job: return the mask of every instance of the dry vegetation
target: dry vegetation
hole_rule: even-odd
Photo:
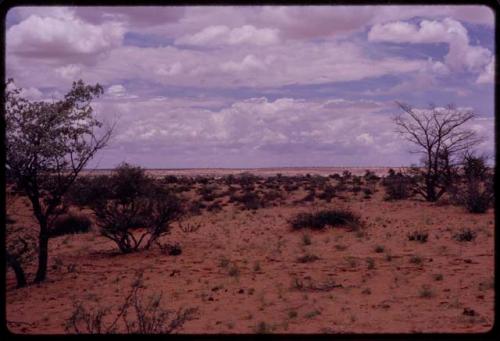
[[[217,177],[183,176],[149,177],[142,169],[124,165],[112,175],[80,177],[64,199],[69,207],[68,213],[59,217],[50,238],[47,282],[16,289],[16,278],[10,266],[7,275],[7,317],[9,330],[19,333],[85,333],[89,332],[192,333],[303,333],[386,332],[473,332],[490,330],[493,323],[493,202],[489,199],[479,215],[463,199],[474,195],[469,174],[464,174],[456,188],[437,202],[426,202],[413,194],[411,175],[390,172],[381,178],[371,172],[359,177],[346,172],[329,176],[259,176],[255,174],[230,175]],[[10,192],[7,240],[25,269],[29,284],[36,269],[36,260],[23,253],[23,234],[37,230],[26,198]],[[491,175],[481,174],[480,193],[487,191]]]

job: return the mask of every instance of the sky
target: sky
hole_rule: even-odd
[[[414,148],[397,134],[393,118],[401,112],[396,101],[424,110],[433,105],[442,107],[452,103],[460,110],[472,110],[477,117],[467,125],[485,139],[477,148],[480,153],[494,155],[494,13],[487,6],[305,6],[101,7],[15,7],[8,12],[6,19],[6,74],[32,100],[60,99],[70,88],[73,81],[81,79],[90,84],[100,83],[105,89],[104,95],[93,103],[96,116],[107,123],[116,125],[110,144],[91,161],[90,167],[111,168],[124,161],[148,168],[195,168],[218,167],[229,168],[339,166],[406,166],[417,163],[421,156],[408,152]]]

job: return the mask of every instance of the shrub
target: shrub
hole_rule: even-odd
[[[423,260],[421,256],[416,255],[412,255],[410,258],[410,263],[418,265],[421,265],[423,262]]]
[[[92,208],[95,214],[100,231],[103,236],[114,241],[122,253],[136,252],[145,241],[145,248],[148,248],[161,236],[170,232],[170,223],[180,218],[183,212],[180,201],[175,195],[160,187],[150,178],[146,176],[144,170],[139,167],[133,167],[127,164],[123,164],[117,168],[110,178],[111,187],[108,197],[97,201],[92,204]],[[133,229],[137,227],[138,219],[145,230],[139,237],[134,236]]]
[[[311,254],[307,254],[303,256],[297,258],[297,262],[302,263],[306,263],[315,261],[319,259],[319,257],[315,255]]]
[[[86,206],[90,206],[97,201],[102,200],[110,195],[111,190],[110,183],[110,177],[106,175],[90,176],[84,176],[77,178],[69,189],[64,198],[65,203],[76,205],[81,207]]]
[[[404,175],[400,172],[396,173],[391,169],[388,175],[384,178],[382,183],[386,191],[386,195],[385,200],[391,201],[396,200],[401,200],[409,198],[412,194],[412,186],[413,182],[411,177]]]
[[[410,234],[407,235],[409,241],[417,241],[421,243],[425,243],[426,242],[428,238],[428,234],[427,232],[419,231],[415,231]]]
[[[170,334],[182,327],[187,321],[194,319],[199,309],[195,308],[181,309],[177,311],[169,310],[165,309],[162,305],[162,293],[153,295],[146,301],[141,291],[144,288],[142,280],[142,274],[139,274],[138,278],[133,282],[131,291],[117,310],[116,316],[110,316],[111,310],[109,307],[105,308],[100,307],[90,310],[84,306],[81,302],[75,302],[73,312],[66,322],[65,327],[66,332],[80,334],[86,333],[95,334],[123,333],[132,334]],[[124,321],[120,326],[117,321]]]
[[[463,206],[471,213],[485,213],[490,206],[492,194],[487,190],[482,190],[480,184],[472,182],[467,185],[467,189],[462,194],[460,199]]]
[[[335,189],[334,187],[330,185],[326,185],[322,193],[319,194],[318,197],[319,198],[328,202],[332,202],[331,201],[335,196]]]
[[[251,210],[255,210],[260,208],[263,206],[260,197],[255,193],[251,191],[245,191],[245,193],[241,196],[234,196],[233,199],[234,200],[242,204],[244,208],[244,209]]]
[[[469,241],[473,241],[476,237],[476,232],[475,232],[468,228],[464,228],[466,229],[463,229],[458,233],[454,235],[454,239],[460,242]]]
[[[52,227],[49,233],[51,237],[55,237],[69,234],[86,233],[91,230],[92,223],[90,219],[86,215],[73,213],[68,213],[60,216],[53,222]]]
[[[176,256],[181,254],[182,253],[182,249],[179,243],[169,244],[162,244],[158,242],[157,243],[163,253],[172,256]]]
[[[331,209],[329,210],[324,210],[313,213],[300,213],[293,218],[290,223],[293,229],[311,228],[312,229],[322,229],[328,226],[334,227],[337,226],[348,226],[354,229],[359,227],[361,225],[359,216],[346,209]]]
[[[434,292],[433,291],[429,285],[423,285],[420,290],[419,295],[419,297],[424,298],[430,298],[434,296]]]
[[[493,176],[486,164],[487,158],[484,156],[476,156],[472,154],[468,154],[464,157],[463,164],[463,183],[453,184],[450,189],[452,200],[455,203],[463,206],[471,213],[482,213],[486,212],[493,202],[494,198]]]

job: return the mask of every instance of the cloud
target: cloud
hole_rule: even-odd
[[[493,83],[495,74],[494,76],[495,69],[494,71],[495,65],[495,57],[492,57],[490,62],[486,65],[484,69],[477,78],[476,83],[480,84],[489,83]]]
[[[120,45],[124,34],[124,30],[121,24],[114,22],[108,22],[101,25],[94,25],[86,22],[75,16],[72,11],[60,9],[54,12],[54,16],[40,16],[34,14],[17,24],[9,28],[6,39],[8,52],[31,58],[50,58],[58,60],[87,57],[93,59],[97,55]]]
[[[76,79],[81,75],[82,71],[82,65],[69,64],[55,69],[56,74],[57,73],[63,78],[68,80],[72,80]]]
[[[368,34],[368,40],[374,42],[413,43],[449,43],[449,51],[445,58],[445,62],[447,66],[454,70],[460,70],[464,69],[477,72],[487,64],[491,57],[491,52],[487,49],[480,46],[470,46],[468,33],[465,27],[459,22],[450,18],[446,18],[441,21],[436,21],[422,20],[419,25],[399,21],[383,24],[377,24],[372,27]]]
[[[199,32],[191,35],[185,35],[175,40],[175,44],[180,45],[233,45],[242,44],[265,45],[272,44],[278,42],[278,30],[274,29],[264,28],[259,29],[251,25],[246,25],[230,29],[229,27],[222,25],[213,25],[205,28]]]
[[[120,84],[116,84],[109,87],[106,92],[109,95],[113,97],[122,97],[125,95],[126,91],[125,87],[124,86]]]

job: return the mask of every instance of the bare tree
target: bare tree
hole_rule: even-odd
[[[66,210],[61,200],[81,171],[95,154],[108,143],[113,127],[104,128],[102,123],[93,116],[93,110],[90,104],[93,99],[99,97],[103,92],[103,88],[98,83],[94,86],[85,85],[83,81],[74,82],[71,89],[62,100],[49,102],[45,101],[30,101],[22,96],[21,90],[14,85],[13,80],[9,79],[6,83],[5,94],[6,162],[6,171],[19,190],[30,199],[34,215],[39,225],[38,248],[38,266],[35,282],[40,282],[46,279],[48,256],[48,244],[51,226],[57,216]],[[99,128],[103,128],[100,136],[97,135]]]
[[[398,132],[417,147],[413,152],[423,154],[423,167],[419,169],[419,175],[423,180],[416,183],[415,191],[431,202],[437,201],[446,191],[452,180],[454,171],[459,164],[460,156],[482,140],[471,130],[463,126],[476,116],[472,111],[460,111],[450,104],[445,108],[438,108],[433,106],[427,110],[416,110],[404,103],[396,102],[403,112],[394,118]]]

